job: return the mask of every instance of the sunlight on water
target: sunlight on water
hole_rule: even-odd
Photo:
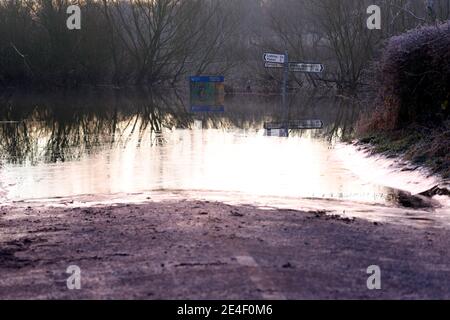
[[[8,192],[7,197],[12,200],[79,195],[82,194],[129,193],[159,189],[228,191],[241,192],[254,195],[288,196],[349,199],[376,202],[382,201],[383,189],[361,180],[349,170],[345,169],[336,157],[334,149],[324,140],[301,137],[281,138],[264,136],[263,130],[241,130],[196,129],[165,132],[158,139],[148,133],[143,135],[136,132],[132,134],[126,145],[119,144],[112,148],[103,148],[95,154],[86,154],[78,161],[51,163],[41,163],[35,166],[7,166],[3,171],[3,182]],[[155,145],[155,139],[165,140],[163,145]]]

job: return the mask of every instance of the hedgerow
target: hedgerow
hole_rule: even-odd
[[[401,35],[390,38],[377,65],[377,76],[375,82],[378,93],[376,100],[376,111],[369,117],[360,122],[360,128],[363,132],[401,129],[413,124],[418,124],[426,126],[434,126],[439,125],[449,118],[450,110],[450,21],[442,24],[417,28]]]

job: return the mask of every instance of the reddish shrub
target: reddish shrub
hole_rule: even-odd
[[[378,76],[376,80],[379,91],[377,99],[377,108],[375,112],[370,118],[362,119],[360,125],[360,131],[400,129],[412,123],[419,123],[423,125],[436,124],[448,118],[450,113],[450,21],[437,26],[428,26],[415,29],[390,39],[378,64]]]

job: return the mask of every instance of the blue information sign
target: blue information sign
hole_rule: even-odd
[[[190,78],[190,82],[224,82],[224,76],[191,76]]]
[[[191,76],[190,79],[190,100],[191,112],[224,112],[224,98],[225,94],[224,85],[224,76]]]

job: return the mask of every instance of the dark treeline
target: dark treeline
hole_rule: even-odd
[[[48,85],[70,87],[81,85],[176,85],[188,75],[211,74],[226,74],[228,86],[238,90],[250,83],[252,87],[269,91],[278,90],[281,76],[278,70],[263,69],[262,53],[266,51],[283,52],[288,49],[291,60],[324,62],[327,71],[321,76],[293,75],[290,85],[294,87],[309,86],[326,86],[334,88],[354,90],[371,78],[371,61],[376,57],[385,40],[415,27],[449,19],[450,15],[450,0],[383,0],[375,1],[382,8],[382,29],[373,31],[366,28],[367,9],[374,1],[368,0],[103,0],[0,0],[0,86]],[[82,30],[66,29],[67,7],[71,4],[80,5],[82,14]]]
[[[187,72],[194,74],[200,74],[206,71],[221,73],[230,67],[225,63],[213,64],[217,61],[228,61],[225,56],[239,49],[231,44],[230,38],[238,25],[236,21],[239,17],[235,10],[237,1],[199,0],[154,0],[118,1],[108,0],[98,1],[90,0],[78,1],[56,0],[7,0],[0,3],[0,82],[9,86],[43,82],[63,86],[75,86],[79,84],[152,84],[156,82],[165,82],[174,83]],[[69,16],[66,11],[69,4],[78,4],[81,9],[82,25],[81,30],[69,30],[66,26],[66,21]]]

